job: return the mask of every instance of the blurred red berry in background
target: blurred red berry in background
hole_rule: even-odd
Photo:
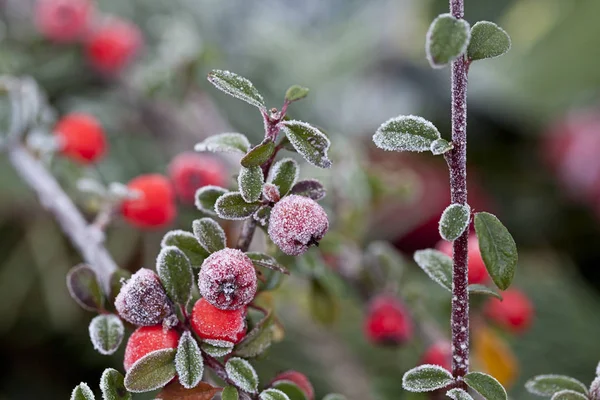
[[[399,345],[411,339],[413,334],[413,325],[410,314],[400,300],[393,296],[389,295],[378,295],[370,303],[364,323],[364,332],[368,340],[372,343],[382,345],[388,345],[392,346]]]
[[[485,284],[489,279],[489,275],[487,271],[479,249],[478,240],[477,236],[474,234],[469,235],[468,260],[468,269],[469,267],[468,276],[469,284]],[[442,239],[436,246],[438,250],[452,257],[452,243]]]
[[[294,383],[305,395],[307,400],[314,400],[314,389],[311,383],[305,375],[297,371],[293,370],[289,370],[279,374],[271,381],[270,385],[276,384],[279,381],[288,381]]]
[[[128,371],[135,362],[147,354],[154,351],[164,349],[177,348],[180,335],[177,331],[164,329],[161,324],[155,326],[141,327],[134,331],[128,340],[124,357],[124,365],[125,371]]]
[[[227,182],[227,170],[220,160],[214,157],[208,155],[186,152],[178,155],[171,161],[168,171],[176,193],[181,201],[188,204],[193,204],[195,199],[196,190],[202,187],[212,185],[214,186],[225,187]]]
[[[59,142],[58,144],[60,153],[74,160],[84,164],[89,164],[97,161],[106,153],[107,145],[104,132],[98,120],[94,117],[88,114],[80,113],[72,113],[63,117],[54,128],[53,132]]]
[[[87,31],[93,16],[94,10],[93,3],[89,0],[37,0],[34,11],[35,23],[38,31],[46,38],[58,42],[71,42],[80,39]]]
[[[133,225],[142,228],[157,228],[165,226],[172,222],[176,215],[176,209],[173,190],[170,181],[165,177],[159,174],[146,174],[138,177],[129,182],[127,186],[131,191],[139,192],[139,196],[133,199],[123,201],[121,208],[121,212],[124,218]]]
[[[196,302],[193,308],[191,318],[191,325],[193,330],[199,337],[203,339],[222,340],[237,343],[243,339],[246,333],[246,322],[245,324],[246,306],[235,310],[223,310],[215,307],[203,298]]]
[[[86,41],[85,49],[88,60],[93,67],[100,72],[111,75],[117,74],[123,70],[133,59],[142,45],[143,41],[142,35],[138,27],[131,22],[114,18],[110,18],[105,21],[101,22],[90,34]]]
[[[495,298],[490,298],[484,308],[485,315],[492,321],[503,328],[514,333],[522,333],[530,327],[534,314],[534,310],[533,305],[529,299],[524,293],[517,289],[512,288],[502,293],[503,301]]]
[[[423,355],[421,360],[421,364],[427,364],[438,365],[444,368],[449,371],[453,370],[452,369],[452,352],[451,343],[447,341],[438,341],[430,346]]]

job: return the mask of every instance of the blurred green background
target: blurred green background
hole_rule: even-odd
[[[204,78],[212,68],[227,69],[248,77],[263,94],[268,104],[279,108],[286,88],[295,83],[312,88],[309,97],[291,108],[290,115],[323,127],[332,138],[335,167],[324,172],[305,165],[303,175],[321,177],[331,191],[326,204],[333,221],[334,233],[360,249],[373,239],[389,239],[410,258],[413,250],[434,245],[438,239],[435,224],[448,199],[444,160],[425,155],[406,157],[374,150],[369,140],[380,123],[399,114],[419,114],[435,123],[444,137],[449,138],[449,69],[431,70],[424,56],[424,35],[433,16],[448,10],[443,0],[258,0],[97,0],[98,10],[135,21],[146,37],[143,53],[119,80],[103,79],[89,68],[78,45],[57,45],[42,39],[32,22],[33,0],[1,0],[0,5],[0,73],[36,78],[59,114],[82,109],[98,116],[109,134],[110,154],[94,171],[57,159],[52,170],[74,198],[81,200],[74,181],[83,175],[124,182],[141,173],[164,172],[170,159],[210,134],[231,130],[244,132],[256,143],[262,135],[261,117],[254,109],[215,90]],[[513,233],[521,252],[515,285],[527,292],[536,308],[534,326],[520,337],[497,334],[508,342],[518,361],[518,379],[510,385],[511,399],[534,398],[523,389],[523,381],[538,373],[565,373],[589,383],[600,358],[600,183],[599,175],[600,123],[589,116],[599,116],[600,4],[597,0],[466,0],[466,20],[493,20],[510,32],[514,48],[501,59],[478,62],[471,67],[469,94],[469,159],[471,194],[474,207],[495,212]],[[95,388],[104,367],[121,367],[122,352],[108,358],[93,351],[86,329],[92,315],[78,308],[66,292],[65,273],[81,259],[1,155],[0,158],[0,399],[66,399],[77,382],[86,381]],[[399,350],[374,348],[362,337],[363,304],[359,296],[340,281],[341,314],[331,327],[313,323],[306,306],[307,283],[295,276],[274,293],[278,313],[286,327],[286,337],[256,364],[265,382],[277,371],[293,368],[307,373],[320,396],[334,390],[354,399],[415,399],[401,389],[401,374],[418,361],[424,346],[417,338]],[[153,267],[163,232],[140,232],[117,220],[108,231],[108,247],[123,268]],[[448,331],[448,296],[426,280],[419,268],[407,262],[400,292],[410,298],[424,293],[424,311],[434,317],[443,331]],[[548,152],[550,133],[565,135],[584,129],[588,151]],[[199,213],[182,205],[176,226],[187,230]],[[347,252],[346,268],[360,268],[360,263]]]

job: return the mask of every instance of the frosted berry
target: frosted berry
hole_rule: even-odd
[[[491,320],[500,326],[514,333],[522,333],[530,326],[533,318],[534,311],[532,303],[526,295],[517,289],[512,288],[506,291],[502,292],[503,302],[495,298],[489,299],[484,308],[485,315]]]
[[[124,358],[124,365],[125,371],[128,371],[135,362],[147,354],[151,352],[163,349],[173,349],[177,348],[178,343],[180,336],[178,332],[172,329],[166,329],[159,325],[153,326],[141,327],[135,330],[129,338],[126,346]]]
[[[129,182],[127,186],[129,190],[136,192],[140,195],[133,199],[125,200],[121,205],[121,213],[126,220],[135,226],[142,228],[157,228],[165,226],[172,222],[176,215],[176,208],[173,190],[171,184],[167,178],[158,174],[147,174],[138,177]]]
[[[279,381],[289,381],[297,385],[304,394],[307,400],[314,400],[314,389],[311,383],[305,375],[297,371],[289,370],[279,374],[272,380],[271,385]]]
[[[171,162],[169,166],[169,175],[174,187],[176,193],[182,202],[190,204],[194,203],[196,191],[202,187],[211,185],[222,187],[226,186],[227,178],[227,172],[223,164],[217,159],[208,155],[187,152],[177,155]]]
[[[270,202],[275,203],[279,201],[280,199],[280,194],[277,186],[271,183],[265,183],[263,187],[263,197]]]
[[[58,141],[58,148],[61,154],[81,163],[88,164],[98,161],[106,152],[107,144],[104,132],[98,120],[94,117],[88,114],[80,113],[72,113],[63,117],[54,128],[53,132]]]
[[[372,343],[380,345],[389,345],[393,346],[401,344],[411,339],[413,334],[413,324],[410,315],[403,304],[396,298],[390,295],[380,295],[371,300],[364,323],[364,332],[367,339]]]
[[[45,38],[58,42],[71,42],[80,39],[86,32],[92,19],[94,8],[91,0],[37,0],[34,11],[36,28]]]
[[[199,275],[199,290],[201,294],[209,303],[218,308],[224,310],[233,310],[238,309],[251,302],[256,293],[257,285],[256,271],[250,258],[241,251],[236,249],[227,248],[216,252],[207,257],[203,263]]]
[[[196,302],[193,308],[191,318],[191,326],[195,333],[202,339],[223,340],[236,343],[240,342],[246,334],[246,326],[245,322],[246,308],[244,307],[234,310],[222,310],[213,306],[206,299],[202,298]]]
[[[131,62],[142,45],[142,36],[137,26],[130,22],[124,20],[111,18],[100,24],[88,37],[85,46],[85,50],[88,60],[93,67],[100,72],[111,75],[117,74]]]
[[[438,341],[430,346],[423,355],[421,360],[421,364],[429,364],[438,365],[444,368],[449,371],[453,370],[452,369],[452,351],[450,342],[444,341]]]
[[[489,279],[489,275],[487,271],[482,257],[480,251],[478,243],[478,237],[474,234],[469,235],[468,259],[469,257],[468,266],[469,269],[468,274],[468,280],[470,284],[485,284]],[[452,242],[441,240],[436,246],[438,250],[452,257]]]
[[[317,245],[327,231],[329,223],[327,215],[322,207],[313,200],[309,198],[297,195],[291,195],[285,197],[274,206],[271,212],[269,223],[268,233],[272,241],[285,253],[289,255],[299,255],[305,252],[312,244]]]
[[[122,287],[115,300],[115,307],[121,317],[132,324],[140,326],[149,326],[161,324],[163,320],[173,314],[172,305],[161,283],[157,274],[150,270],[142,268],[135,273]]]

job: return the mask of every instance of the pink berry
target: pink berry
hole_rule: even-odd
[[[474,233],[469,236],[468,257],[469,258],[468,265],[469,270],[468,273],[468,280],[470,284],[484,284],[489,280],[489,276],[479,249],[478,238]],[[452,242],[442,240],[435,246],[438,250],[452,257]]]
[[[421,361],[421,364],[427,364],[438,365],[444,368],[449,371],[453,370],[452,369],[452,351],[450,342],[444,341],[438,341],[429,347],[424,354]]]
[[[70,42],[81,38],[88,28],[94,12],[93,3],[89,0],[38,0],[35,6],[35,21],[38,31],[48,39],[58,42]]]
[[[271,212],[269,224],[268,233],[272,241],[285,253],[289,255],[299,255],[305,252],[313,244],[317,245],[327,231],[329,223],[327,215],[323,208],[310,198],[297,195],[291,195],[285,197],[274,206]]]
[[[371,300],[364,324],[364,331],[366,336],[369,341],[375,344],[397,346],[411,339],[413,334],[413,325],[410,315],[402,303],[396,297],[389,295],[380,295]]]
[[[149,326],[161,324],[163,320],[173,314],[172,304],[167,295],[163,287],[157,274],[150,270],[142,268],[135,273],[122,287],[115,300],[115,307],[121,317],[132,324],[140,326]]]
[[[277,186],[271,183],[265,183],[263,187],[263,194],[266,199],[270,202],[275,203],[279,201],[280,199],[280,194]]]
[[[124,365],[125,371],[128,371],[135,362],[149,353],[155,351],[165,349],[173,349],[177,348],[180,335],[177,331],[163,328],[160,324],[156,326],[149,326],[136,329],[129,338],[126,346],[124,358]]]
[[[243,339],[246,333],[246,325],[245,321],[246,311],[245,307],[234,310],[223,310],[215,307],[203,298],[196,302],[193,308],[191,316],[191,327],[198,336],[203,339],[221,340],[238,343]]]
[[[203,263],[199,275],[199,289],[202,296],[213,306],[223,310],[236,310],[250,303],[256,294],[257,284],[256,272],[253,264],[249,257],[241,251],[236,249],[226,248],[210,255]]]
[[[172,160],[169,166],[169,175],[174,187],[176,193],[182,202],[190,204],[194,203],[196,191],[200,188],[206,186],[217,186],[222,187],[226,186],[227,180],[227,172],[224,165],[218,159],[205,154],[201,154],[186,152],[178,155]]]
[[[104,22],[91,33],[87,39],[85,51],[90,64],[98,71],[105,74],[117,74],[130,63],[142,45],[142,35],[136,25],[131,22],[123,20],[111,18]]]

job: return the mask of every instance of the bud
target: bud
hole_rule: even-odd
[[[397,298],[390,295],[378,295],[371,301],[364,324],[364,331],[367,338],[370,342],[379,345],[384,345],[397,346],[411,339],[413,334],[413,326],[411,318],[405,307]]]
[[[163,349],[177,348],[180,335],[177,331],[170,329],[165,329],[160,325],[137,328],[132,334],[128,340],[124,357],[124,365],[125,371],[128,371],[135,362],[149,353],[155,351]]]
[[[240,342],[244,337],[246,333],[246,326],[245,322],[246,308],[244,307],[234,310],[223,310],[215,307],[209,303],[206,299],[202,298],[196,302],[193,308],[191,318],[191,326],[195,333],[202,339],[221,340],[236,343]]]

